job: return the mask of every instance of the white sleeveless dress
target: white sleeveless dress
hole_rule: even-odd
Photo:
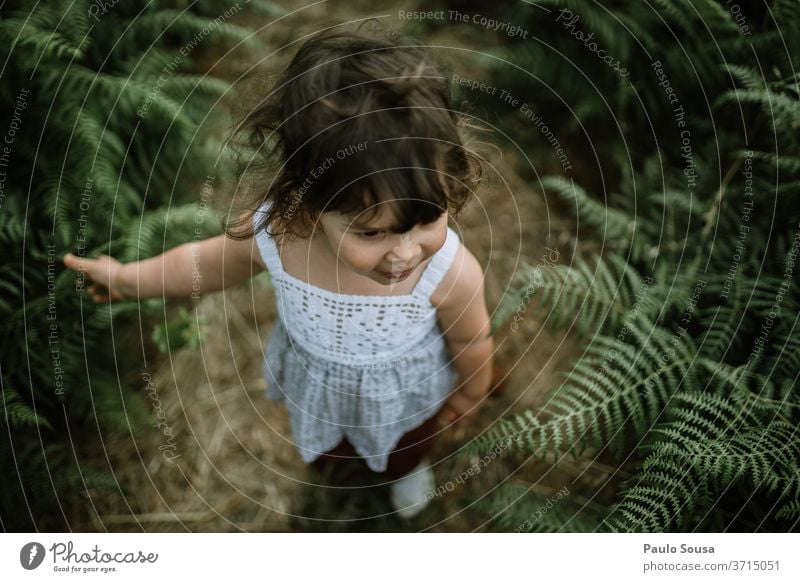
[[[456,378],[430,297],[452,264],[459,242],[458,234],[449,226],[445,243],[431,259],[411,294],[399,296],[382,296],[341,294],[317,287],[284,272],[275,241],[263,230],[256,234],[256,241],[273,283],[278,315],[268,339],[263,369],[267,384],[266,397],[272,400],[285,402],[289,413],[292,436],[303,460],[309,463],[347,438],[372,471],[386,471],[389,455],[403,434],[419,426],[439,411],[453,388]],[[269,209],[265,203],[259,212]]]

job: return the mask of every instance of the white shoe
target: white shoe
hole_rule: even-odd
[[[420,513],[428,503],[432,497],[426,494],[433,492],[435,485],[435,480],[433,472],[427,460],[422,460],[418,466],[409,473],[391,484],[391,504],[401,518],[410,519]]]

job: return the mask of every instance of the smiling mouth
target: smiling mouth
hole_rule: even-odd
[[[402,272],[394,273],[388,272],[378,271],[378,273],[387,278],[392,279],[398,279],[403,278],[410,274],[414,270],[413,268]]]

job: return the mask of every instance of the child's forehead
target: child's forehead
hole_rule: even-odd
[[[332,212],[336,218],[347,226],[368,226],[372,228],[382,228],[389,229],[394,227],[397,221],[397,217],[391,204],[383,203],[362,210],[358,210],[344,213],[337,211]]]

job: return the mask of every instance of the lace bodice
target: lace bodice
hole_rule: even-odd
[[[448,226],[445,243],[430,260],[411,294],[396,296],[343,294],[318,287],[294,277],[284,270],[275,241],[263,230],[256,234],[257,246],[273,280],[278,314],[291,338],[307,351],[320,358],[350,365],[377,365],[400,358],[415,346],[424,349],[421,344],[437,325],[436,308],[430,302],[431,296],[453,262],[459,243],[458,234]],[[259,210],[263,212],[269,208],[266,203]]]

